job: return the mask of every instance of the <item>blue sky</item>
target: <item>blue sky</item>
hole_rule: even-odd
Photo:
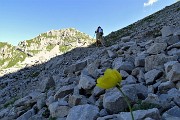
[[[109,34],[110,32],[115,31],[141,19],[163,8],[176,2],[176,0],[0,0],[0,42],[8,42],[14,45],[17,45],[19,41],[31,39],[35,37],[41,33],[46,32],[53,29],[55,30],[72,27],[77,29],[88,34],[93,37],[95,29],[100,25],[104,30],[105,35]]]

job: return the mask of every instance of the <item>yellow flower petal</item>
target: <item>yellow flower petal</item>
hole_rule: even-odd
[[[122,77],[120,73],[115,69],[113,69],[113,73],[115,77],[116,75],[116,79],[118,80],[119,83],[122,79]]]
[[[97,84],[96,85],[101,88],[108,89],[116,86],[122,79],[122,78],[120,74],[117,70],[113,69],[115,70],[109,69],[107,69],[104,74],[104,76],[101,76],[101,77],[97,79]]]

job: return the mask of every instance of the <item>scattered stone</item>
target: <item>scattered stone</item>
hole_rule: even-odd
[[[121,40],[123,42],[129,42],[130,40],[130,36],[125,36],[127,37],[122,37]]]
[[[134,119],[137,120],[142,120],[146,118],[152,118],[150,119],[160,120],[161,119],[159,111],[157,108],[152,108],[154,109],[142,110],[133,111]],[[117,119],[120,120],[131,120],[132,118],[130,112],[121,112],[121,113],[117,115]]]
[[[108,54],[110,58],[114,58],[118,55],[117,54],[110,50],[107,50]]]
[[[147,85],[151,84],[157,79],[161,77],[162,73],[160,70],[152,69],[154,70],[149,71],[146,73],[145,74],[145,78],[146,84],[149,84]]]
[[[19,120],[27,120],[32,116],[36,113],[35,112],[34,109],[32,109],[28,111],[16,119]]]
[[[147,51],[148,54],[156,54],[160,53],[160,52],[165,50],[167,46],[167,44],[165,43],[153,43],[155,44],[151,46]]]
[[[50,76],[42,78],[40,85],[41,85],[41,89],[44,93],[44,91],[49,89],[53,87],[55,87],[55,82],[52,76]]]
[[[144,67],[145,63],[145,56],[139,56],[135,58],[135,63],[134,63],[136,67]]]
[[[166,92],[170,90],[170,89],[175,87],[175,84],[173,82],[169,81],[161,83],[158,87],[158,91],[162,94],[163,93],[168,93]]]
[[[174,106],[174,107],[165,112],[162,116],[163,119],[166,120],[179,120],[180,118],[180,108],[178,106]]]
[[[56,100],[64,97],[69,94],[73,92],[74,88],[74,84],[70,85],[61,87],[55,94],[54,97],[55,101]]]
[[[124,98],[117,89],[113,88],[115,89],[111,89],[106,92],[103,99],[103,106],[106,110],[107,108],[107,111],[113,113],[117,113],[123,111],[128,107],[126,102],[125,102]],[[120,106],[122,107],[119,107]]]
[[[80,76],[80,80],[78,86],[80,90],[82,88],[86,90],[86,89],[89,90],[87,89],[92,89],[96,84],[95,79],[94,79],[91,77],[83,74]]]
[[[180,66],[180,63],[175,63],[172,67],[172,68],[167,74],[167,78],[171,81],[173,82],[180,81],[180,68],[179,70]]]
[[[69,98],[69,102],[68,100],[69,106],[73,107],[74,106],[79,105],[82,99],[83,98],[79,95],[70,95]]]
[[[174,28],[171,26],[163,26],[162,30],[161,28],[162,37],[166,37],[172,35],[173,35],[174,31]]]
[[[95,120],[98,116],[99,112],[99,108],[96,106],[87,104],[85,105],[81,105],[75,106],[72,108],[70,110],[66,120]]]
[[[70,107],[66,106],[63,106],[59,105],[59,102],[55,102],[51,104],[50,104],[48,108],[50,112],[50,113],[52,116],[53,117],[63,117],[67,116],[68,112],[69,114]]]

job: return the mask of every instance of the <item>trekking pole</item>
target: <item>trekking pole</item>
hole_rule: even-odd
[[[95,36],[95,32],[93,38],[93,40]]]

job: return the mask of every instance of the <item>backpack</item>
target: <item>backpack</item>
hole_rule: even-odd
[[[103,34],[103,29],[101,28],[100,27],[101,31],[99,32],[102,36]]]

